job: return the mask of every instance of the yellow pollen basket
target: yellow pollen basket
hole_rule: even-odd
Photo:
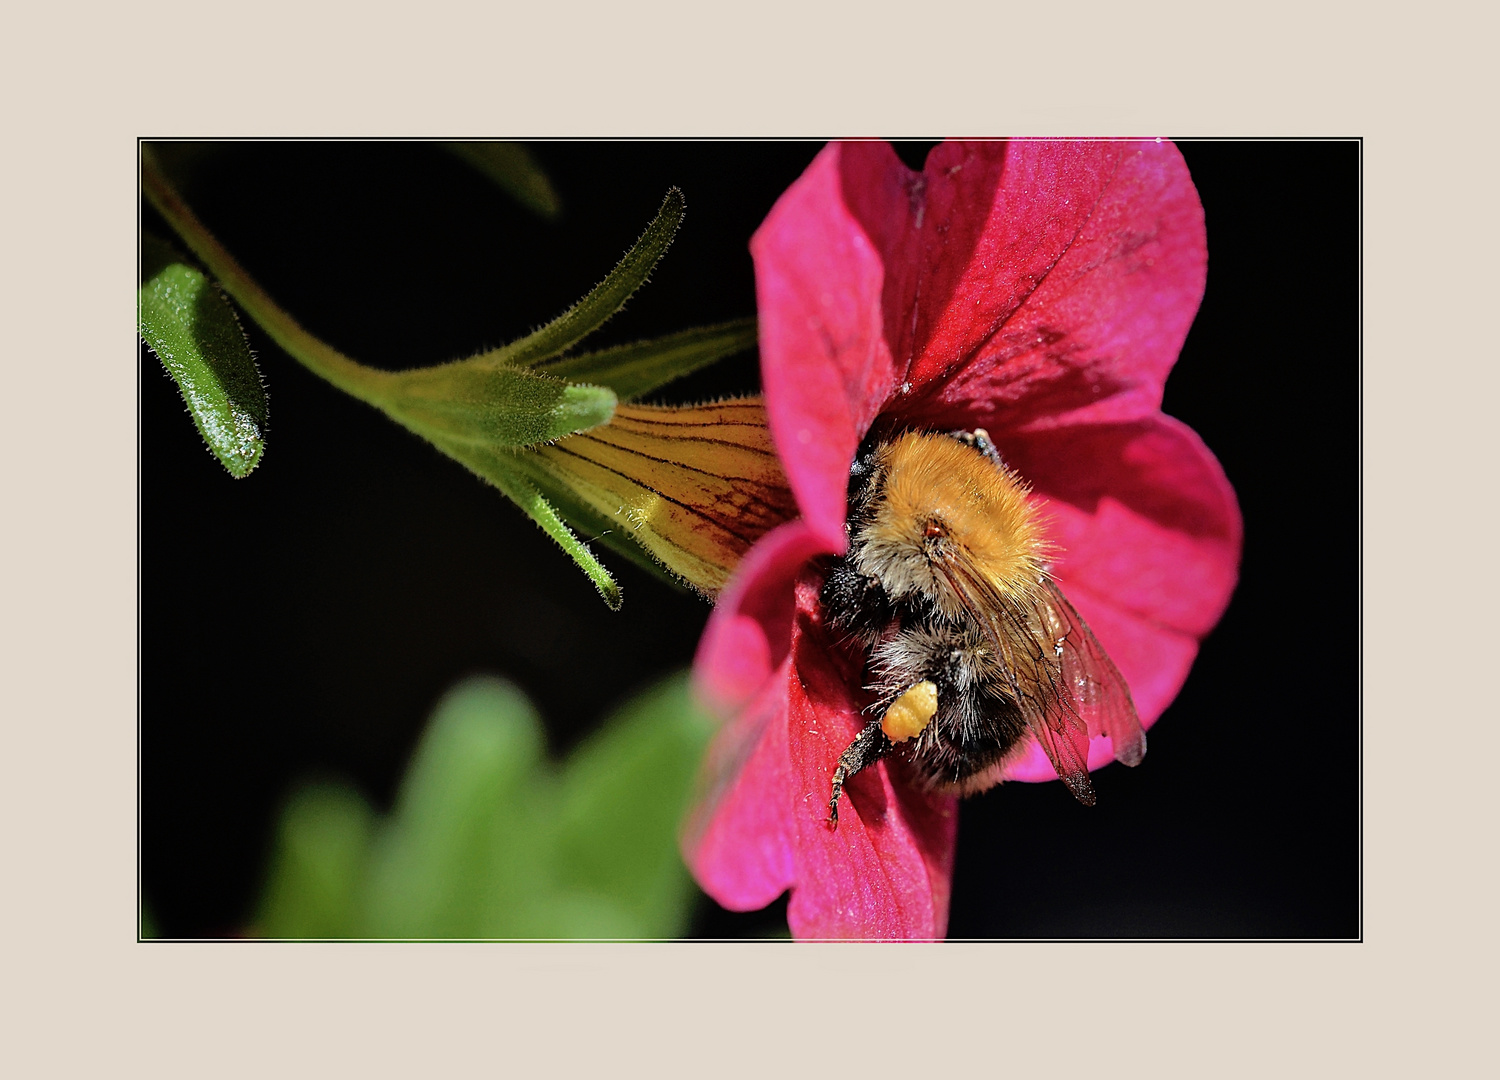
[[[892,742],[901,742],[916,736],[927,726],[937,710],[937,692],[935,684],[928,679],[916,684],[903,694],[889,707],[881,721],[882,730]]]

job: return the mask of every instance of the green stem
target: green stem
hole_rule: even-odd
[[[204,226],[165,177],[149,147],[141,145],[141,175],[144,194],[232,298],[288,354],[334,386],[400,420],[391,413],[387,400],[393,374],[364,366],[313,336],[286,312],[258,284]]]

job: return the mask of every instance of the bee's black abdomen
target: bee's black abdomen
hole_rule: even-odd
[[[907,763],[914,780],[926,788],[971,792],[991,785],[994,768],[1028,735],[1024,717],[1008,694],[988,637],[979,629],[896,604],[896,632],[890,628],[873,647],[867,671],[867,687],[885,704],[923,680],[934,683],[938,709],[921,734],[897,751]]]
[[[931,723],[910,749],[908,761],[915,776],[924,786],[969,791],[978,779],[988,773],[1025,737],[1027,729],[1019,710],[1004,698],[970,689],[966,693],[945,673],[937,676],[939,708]]]

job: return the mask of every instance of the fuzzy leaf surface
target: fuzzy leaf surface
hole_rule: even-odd
[[[138,293],[139,333],[177,385],[197,429],[210,450],[236,479],[246,477],[262,459],[268,411],[267,397],[246,338],[232,307],[211,281],[159,239],[146,235],[142,242],[142,283]]]
[[[396,373],[382,394],[383,404],[390,413],[418,433],[441,445],[458,443],[497,449],[546,443],[609,422],[617,400],[614,392],[604,387],[570,383],[557,378],[509,368],[490,368],[465,361]]]
[[[682,191],[673,187],[667,194],[655,219],[604,280],[564,313],[533,333],[510,344],[472,358],[476,362],[493,365],[530,366],[559,355],[596,330],[621,309],[630,296],[646,282],[652,270],[671,244],[686,212]]]
[[[585,380],[610,388],[622,402],[634,400],[677,378],[688,374],[716,361],[753,348],[756,340],[756,324],[753,317],[684,331],[654,339],[548,361],[539,369],[560,378]]]

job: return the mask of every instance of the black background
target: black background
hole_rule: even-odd
[[[143,897],[165,936],[234,935],[253,914],[277,809],[295,784],[314,776],[346,778],[386,809],[429,710],[446,687],[469,672],[503,673],[527,690],[548,722],[552,751],[563,754],[617,703],[690,660],[709,607],[606,551],[626,594],[623,612],[610,614],[572,562],[501,496],[423,442],[309,374],[247,323],[271,397],[267,456],[254,475],[234,482],[203,447],[172,384],[151,354],[141,351],[141,853]],[[1359,933],[1359,146],[1355,143],[1182,142],[1206,210],[1210,259],[1206,298],[1166,390],[1165,411],[1191,423],[1220,458],[1241,500],[1246,536],[1241,585],[1178,698],[1153,729],[1146,763],[1097,773],[1098,806],[1081,808],[1060,784],[1008,784],[963,804],[949,933],[956,937],[1356,937]],[[609,344],[755,313],[749,235],[819,149],[817,143],[540,143],[533,148],[566,207],[556,223],[533,217],[458,160],[427,143],[230,144],[178,155],[184,192],[201,217],[267,290],[311,331],[365,364],[397,369],[440,362],[508,341],[557,314],[601,278],[650,220],[669,186],[683,188],[689,216],[650,284],[590,344]],[[659,400],[690,401],[759,388],[753,354],[666,387]],[[781,911],[735,916],[703,897],[692,932],[706,937],[757,934],[777,924]],[[902,157],[919,168],[927,144],[901,144]],[[145,228],[171,235],[148,209]]]

